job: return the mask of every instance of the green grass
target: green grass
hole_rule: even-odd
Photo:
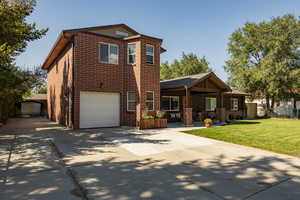
[[[257,120],[242,120],[232,121],[231,125],[210,128],[198,129],[199,130],[184,131],[187,133],[200,136],[233,143],[259,148],[271,151],[290,155],[300,157],[300,120],[284,119],[259,119]]]

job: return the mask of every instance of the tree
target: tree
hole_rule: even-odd
[[[161,64],[160,73],[160,79],[163,80],[171,79],[172,77],[172,72],[170,67],[167,61]]]
[[[194,54],[192,53],[187,54],[183,53],[181,59],[179,60],[175,59],[173,63],[170,66],[167,61],[161,65],[161,80],[164,80],[179,77],[196,74],[205,72],[212,71],[210,67],[208,62],[205,57],[199,58]]]
[[[28,42],[38,39],[45,35],[48,29],[42,29],[38,30],[35,23],[30,24],[26,22],[26,18],[32,13],[34,8],[36,4],[36,0],[1,0],[0,3],[0,63],[0,67],[4,67],[12,63],[15,57],[25,50]]]
[[[47,72],[46,70],[42,70],[40,66],[37,66],[31,73],[32,78],[31,87],[31,93],[40,94],[46,94],[47,92]]]
[[[256,24],[248,22],[241,28],[232,33],[228,46],[228,50],[230,57],[230,59],[226,61],[225,69],[229,74],[229,82],[231,86],[253,94],[253,97],[262,96],[267,99],[267,109],[270,110],[275,100],[287,99],[293,96],[295,89],[299,87],[300,63],[300,55],[299,51],[300,45],[300,22],[294,15],[283,15],[285,16],[273,18],[269,21],[264,21]],[[272,100],[272,104],[270,105],[268,100]]]
[[[1,0],[0,3],[0,87],[0,121],[7,119],[8,114],[10,110],[15,104],[16,102],[21,101],[23,96],[29,93],[32,88],[37,84],[37,80],[33,73],[29,71],[25,71],[15,66],[14,61],[16,56],[23,52],[26,48],[28,42],[39,39],[47,33],[47,29],[37,29],[35,23],[29,24],[26,19],[33,11],[36,4],[36,0]]]

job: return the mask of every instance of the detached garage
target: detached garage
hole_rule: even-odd
[[[47,115],[47,94],[34,94],[29,97],[25,98],[24,101],[16,105],[16,115],[19,116],[43,116]]]
[[[120,126],[120,94],[118,93],[91,92],[90,92],[80,92],[80,128],[84,128],[107,127],[111,127]]]

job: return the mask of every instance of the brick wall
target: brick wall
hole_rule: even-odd
[[[79,128],[80,116],[80,91],[111,92],[115,92],[120,93],[120,115],[121,125],[125,125],[136,126],[136,119],[140,118],[142,109],[145,108],[145,97],[146,91],[153,91],[155,96],[154,100],[155,110],[158,110],[160,106],[160,75],[159,71],[160,61],[160,44],[156,41],[141,39],[136,39],[127,41],[85,33],[79,33],[74,39],[74,121],[74,128]],[[119,48],[119,56],[117,65],[103,63],[99,61],[99,48],[100,42],[116,44]],[[146,57],[145,48],[146,42],[155,45],[155,64],[150,66],[146,65]],[[136,65],[127,65],[127,43],[136,42]],[[137,100],[137,108],[136,112],[127,112],[127,91],[135,91]]]
[[[48,71],[48,89],[47,93],[48,107],[48,118],[59,123],[67,125],[71,125],[71,121],[72,116],[69,115],[70,111],[69,103],[72,99],[72,77],[73,49],[72,44],[68,44],[65,48],[60,55],[51,66]]]
[[[146,109],[146,93],[149,92],[153,92],[154,94],[154,111],[156,111],[160,109],[160,43],[156,41],[143,39],[138,43],[138,50],[137,52],[139,56],[138,59],[137,66],[139,69],[137,77],[139,77],[137,87],[138,85],[138,91],[140,98],[139,102],[137,106],[137,122],[138,124],[141,118],[142,111]],[[146,61],[146,44],[150,44],[154,46],[154,63],[152,64],[147,64]]]

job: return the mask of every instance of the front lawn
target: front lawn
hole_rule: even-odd
[[[186,131],[186,133],[219,140],[249,146],[286,154],[294,156],[300,157],[300,120],[284,119],[260,119],[256,120],[242,120],[232,121],[231,125],[209,128],[205,128],[196,130]]]

